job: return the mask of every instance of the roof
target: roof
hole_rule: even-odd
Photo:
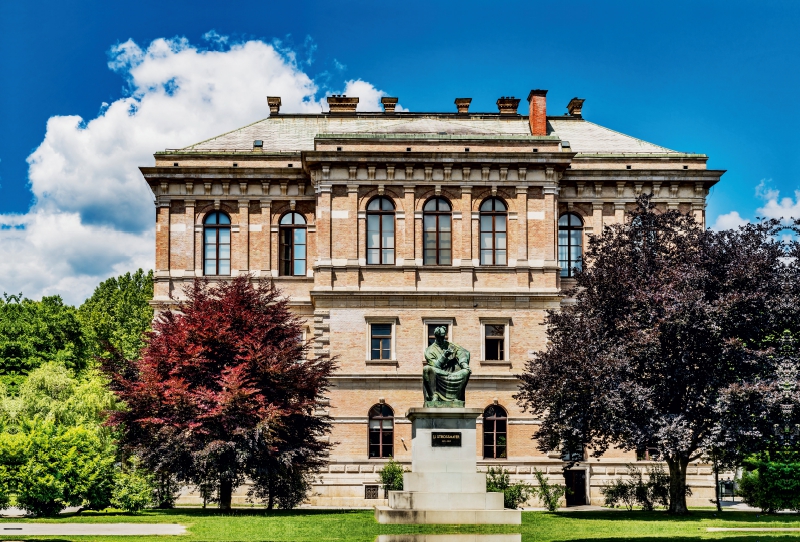
[[[322,134],[384,134],[389,135],[412,134],[418,137],[423,134],[485,137],[489,138],[506,137],[522,138],[531,137],[527,116],[474,115],[436,114],[403,113],[394,115],[383,114],[340,116],[323,114],[313,115],[276,115],[232,131],[186,147],[183,151],[227,151],[252,149],[254,140],[263,140],[263,152],[295,152],[314,149],[314,138]],[[654,153],[661,154],[684,154],[609,129],[581,119],[569,118],[548,118],[548,134],[570,142],[572,151],[585,154]]]

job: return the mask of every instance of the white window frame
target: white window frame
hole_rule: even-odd
[[[493,317],[487,318],[480,318],[481,336],[480,344],[481,346],[480,361],[482,365],[496,365],[511,366],[510,353],[510,330],[512,323],[511,318]],[[486,329],[487,325],[504,325],[504,346],[503,350],[504,360],[486,360]]]
[[[447,337],[447,341],[449,342],[453,340],[453,330],[455,323],[455,318],[444,318],[430,317],[432,318],[423,317],[422,320],[423,325],[422,347],[423,352],[428,348],[428,325],[447,325],[448,332]]]
[[[365,353],[366,365],[397,365],[396,344],[396,340],[397,334],[396,329],[398,322],[398,318],[391,316],[365,316],[366,328]],[[382,359],[376,360],[371,359],[371,338],[372,340],[371,327],[372,324],[391,324],[391,339],[390,344],[391,352],[391,356],[389,360]]]

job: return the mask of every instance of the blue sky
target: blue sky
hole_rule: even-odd
[[[106,116],[106,107],[148,91],[131,83],[142,57],[126,57],[132,45],[146,52],[155,40],[164,39],[173,52],[185,46],[198,54],[184,56],[213,82],[216,76],[204,50],[230,51],[237,43],[262,42],[278,52],[293,75],[300,98],[308,102],[348,88],[348,81],[362,80],[380,93],[396,96],[410,111],[452,111],[454,97],[473,96],[472,110],[495,111],[494,101],[503,94],[524,99],[531,88],[548,88],[548,113],[561,114],[572,96],[585,97],[584,118],[619,131],[678,150],[708,154],[710,168],[729,170],[709,197],[708,224],[725,214],[731,224],[760,215],[796,213],[800,140],[797,109],[800,3],[794,2],[503,2],[308,2],[177,1],[165,2],[3,2],[0,6],[0,188],[0,235],[4,231],[36,231],[31,216],[38,217],[40,235],[16,233],[17,252],[5,253],[0,239],[0,290],[24,289],[31,296],[57,292],[78,302],[97,280],[153,257],[143,248],[138,260],[109,255],[107,249],[66,251],[72,241],[107,233],[124,244],[124,235],[144,235],[141,247],[147,247],[153,204],[127,204],[149,196],[135,186],[135,165],[149,165],[148,155],[166,146],[180,146],[267,115],[265,96],[274,89],[255,87],[246,61],[229,75],[257,100],[238,114],[231,103],[213,112],[214,123],[176,117],[172,122],[192,127],[175,131],[175,142],[141,149],[134,164],[116,161],[133,171],[128,181],[117,181],[113,167],[116,154],[107,148],[99,151],[109,163],[84,174],[85,163],[69,163],[77,150],[64,151],[60,162],[47,157],[94,119]],[[41,268],[56,264],[44,256],[16,265],[25,243],[43,252],[54,250],[42,236],[47,227],[65,230],[56,287]],[[85,139],[86,157],[128,128],[124,123]],[[51,121],[75,115],[83,122],[68,128]],[[106,201],[118,206],[111,214],[100,209]],[[108,186],[108,199],[90,198],[86,193],[101,194]],[[234,93],[229,101],[243,99]]]

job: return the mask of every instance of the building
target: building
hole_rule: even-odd
[[[546,90],[531,90],[526,115],[518,114],[519,98],[498,98],[496,113],[470,113],[470,98],[455,99],[456,111],[445,113],[395,112],[397,98],[382,98],[384,112],[357,112],[358,97],[329,96],[329,113],[283,114],[280,97],[268,97],[269,118],[185,148],[155,153],[155,166],[140,169],[157,198],[155,305],[161,306],[196,276],[216,281],[241,273],[269,278],[290,297],[293,309],[304,318],[316,354],[337,356],[340,365],[324,408],[335,421],[331,439],[335,444],[329,469],[318,476],[313,504],[360,506],[378,503],[377,473],[389,457],[410,461],[410,424],[403,416],[409,407],[421,405],[422,354],[436,326],[447,326],[449,338],[472,352],[472,374],[466,397],[468,406],[485,408],[477,452],[480,467],[502,464],[515,476],[528,479],[534,466],[564,480],[574,493],[570,503],[600,502],[600,487],[638,457],[614,451],[597,460],[578,453],[581,461],[564,474],[562,452],[542,454],[531,439],[538,421],[520,411],[512,397],[525,361],[545,345],[544,312],[560,305],[588,235],[601,233],[603,225],[620,222],[639,194],[652,192],[659,206],[690,213],[703,222],[707,193],[724,172],[706,169],[707,155],[677,152],[600,126],[582,118],[583,99],[571,99],[564,115],[546,116]],[[714,493],[710,467],[692,465],[689,478],[696,504],[705,504]]]

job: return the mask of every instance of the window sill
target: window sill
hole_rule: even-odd
[[[398,360],[376,360],[368,359],[365,363],[369,366],[398,366]]]
[[[270,277],[273,279],[271,280],[280,280],[301,281],[305,280],[314,282],[314,277],[302,276],[279,275],[279,276]]]
[[[481,366],[504,366],[511,367],[513,363],[509,360],[481,360],[480,363]]]

